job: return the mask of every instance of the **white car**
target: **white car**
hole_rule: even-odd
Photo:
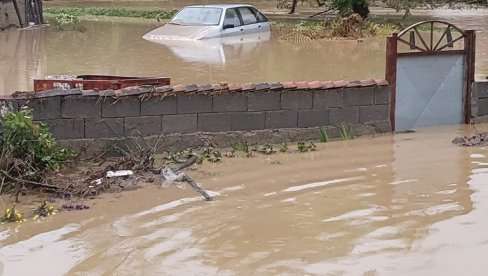
[[[143,36],[144,39],[152,41],[165,40],[198,40],[216,38],[222,38],[230,36],[236,36],[264,32],[270,32],[270,24],[264,15],[251,5],[241,4],[214,4],[210,5],[199,5],[183,7],[167,24],[148,33]]]

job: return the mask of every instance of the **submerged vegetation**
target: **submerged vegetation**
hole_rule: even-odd
[[[151,19],[155,19],[159,21],[169,19],[176,14],[177,10],[142,10],[119,8],[89,7],[91,8],[48,8],[43,11],[47,14],[56,15],[62,15],[66,17],[70,16],[74,17],[87,16],[98,16],[121,17],[138,18]]]
[[[86,30],[83,27],[79,26],[79,17],[75,15],[63,13],[60,13],[55,15],[52,21],[54,29],[58,31],[66,31],[64,30],[78,31],[82,32]]]
[[[289,31],[279,37],[280,40],[309,40],[331,38],[341,38],[356,39],[368,37],[389,35],[394,32],[400,30],[401,26],[389,23],[376,23],[372,21],[363,19],[359,14],[351,14],[350,16],[336,19],[325,19],[321,21],[317,20],[303,20],[292,26]]]

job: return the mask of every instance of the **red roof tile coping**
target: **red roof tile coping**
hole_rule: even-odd
[[[322,87],[322,83],[319,81],[311,81],[313,82],[309,82],[308,85],[310,89],[321,89]]]
[[[186,92],[186,87],[183,85],[176,85],[174,86],[173,87],[173,92],[177,93]]]
[[[297,88],[297,84],[296,86],[295,82],[291,81],[292,82],[283,82],[283,85],[284,89],[293,89]]]
[[[334,83],[331,81],[323,81],[321,82],[322,86],[322,89],[330,89],[334,88]]]
[[[346,81],[342,80],[337,80],[339,81],[333,81],[334,87],[337,88],[343,88],[348,86],[346,85],[348,85]]]
[[[206,85],[202,85],[198,87],[198,91],[201,92],[213,91],[214,89],[213,90],[213,85],[209,84],[204,84]]]
[[[180,85],[182,84],[172,86],[168,85],[155,87],[149,86],[138,86],[130,87],[118,90],[107,90],[103,91],[93,90],[84,90],[80,92],[82,96],[93,96],[110,97],[115,96],[119,97],[151,93],[162,93],[173,92],[177,93],[200,92],[217,92],[217,93],[242,91],[246,92],[292,90],[322,89],[321,90],[348,88],[379,86],[389,86],[388,80],[380,79],[367,79],[365,80],[360,80],[346,81],[342,80],[334,81],[305,81],[295,82],[291,81],[280,83],[281,82],[269,83],[265,82],[259,83],[247,83],[243,84],[237,83],[228,84],[224,82],[213,84],[195,85],[197,84]],[[37,98],[64,95],[79,95],[80,91],[69,91],[60,90],[55,93],[48,91],[36,93],[32,92],[13,93],[11,97],[15,99],[22,99],[35,97]],[[0,96],[0,99],[8,99],[10,96]]]
[[[362,87],[375,86],[376,84],[375,80],[371,79],[367,79],[369,80],[360,80],[361,85]]]
[[[247,84],[242,84],[242,91],[246,91],[253,90],[257,87],[256,86],[254,83],[245,83]]]
[[[361,87],[361,84],[359,80],[353,80],[355,81],[351,81],[347,82],[347,87],[352,88],[357,87]]]
[[[228,89],[230,91],[238,91],[242,90],[242,85],[237,83],[233,83],[235,84],[229,84]]]
[[[295,82],[296,86],[296,89],[309,89],[309,83],[306,81],[301,81],[299,82]]]

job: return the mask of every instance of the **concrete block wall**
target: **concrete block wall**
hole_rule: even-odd
[[[145,137],[162,133],[172,134],[242,132],[282,129],[299,129],[338,125],[343,124],[353,126],[365,125],[370,126],[380,132],[390,131],[389,112],[390,87],[386,84],[378,84],[350,87],[346,84],[342,86],[313,87],[310,85],[304,88],[277,86],[273,89],[269,85],[264,89],[256,90],[257,85],[246,91],[244,84],[235,90],[230,90],[230,86],[224,87],[215,87],[202,91],[201,87],[186,86],[182,88],[177,86],[157,88],[156,92],[136,94],[128,89],[107,93],[77,90],[44,92],[17,98],[3,98],[4,105],[16,109],[26,106],[33,110],[34,120],[46,123],[52,130],[56,138],[63,140],[110,138],[119,138],[129,135],[138,129]],[[115,96],[107,97],[99,96],[108,94]]]
[[[472,118],[475,123],[484,123],[488,122],[488,81],[481,81],[477,82],[474,82],[472,88],[472,100],[471,104]]]

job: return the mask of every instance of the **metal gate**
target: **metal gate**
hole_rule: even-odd
[[[398,131],[403,131],[425,126],[447,125],[452,124],[469,123],[471,115],[470,105],[471,97],[471,85],[474,79],[475,32],[471,30],[463,30],[449,23],[441,21],[424,21],[410,26],[399,33],[387,38],[387,53],[386,78],[390,83],[392,91],[390,116],[393,130]]]

